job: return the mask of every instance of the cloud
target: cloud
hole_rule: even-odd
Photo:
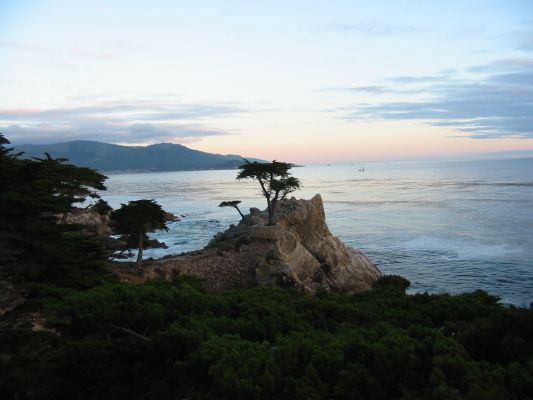
[[[342,90],[348,91],[356,93],[382,94],[390,90],[389,89],[389,88],[385,86],[374,85],[372,86],[360,86],[341,89]]]
[[[430,29],[409,25],[389,24],[377,21],[360,21],[353,23],[329,23],[315,27],[313,30],[319,32],[343,32],[360,34],[372,36],[384,36],[415,33],[427,31]]]
[[[209,136],[217,136],[231,133],[209,126],[213,119],[246,112],[246,110],[230,104],[186,104],[145,100],[134,102],[108,102],[86,106],[45,109],[0,109],[0,129],[14,144],[33,143],[48,143],[72,140],[97,140],[106,142],[123,143],[188,142]]]
[[[92,123],[69,125],[48,124],[14,125],[4,126],[0,128],[13,144],[40,143],[53,143],[77,140],[92,140],[116,143],[147,144],[151,143],[166,142],[182,143],[195,141],[207,136],[218,136],[227,134],[227,132],[207,127],[197,124],[138,124],[126,125],[106,124],[98,123]]]
[[[533,58],[517,57],[513,58],[509,58],[497,60],[493,62],[486,64],[473,66],[466,69],[468,72],[479,73],[494,73],[516,71],[523,71],[533,67]]]
[[[396,83],[404,84],[415,83],[422,83],[429,82],[442,81],[444,78],[441,76],[396,76],[398,77],[394,77],[387,79],[390,81]]]
[[[457,77],[453,79],[437,75],[432,79],[407,80],[402,77],[388,79],[397,85],[389,88],[390,92],[401,92],[403,84],[420,84],[418,91],[426,95],[424,100],[408,101],[384,101],[371,104],[366,103],[348,107],[340,107],[334,110],[343,118],[350,121],[359,120],[409,120],[422,121],[435,126],[446,126],[454,128],[464,136],[475,138],[501,138],[505,137],[524,138],[533,138],[533,59],[508,59],[477,67],[479,71],[484,71],[485,75],[477,79],[468,79]]]
[[[318,89],[314,92],[347,92],[367,94],[372,95],[395,94],[416,94],[422,92],[417,86],[417,84],[440,82],[451,80],[449,76],[455,74],[457,70],[445,70],[436,75],[416,76],[398,76],[385,79],[390,84],[386,85],[370,85],[346,87],[334,87]],[[391,87],[390,83],[396,84]]]
[[[193,119],[211,117],[216,117],[245,112],[243,108],[231,105],[219,104],[191,104],[167,103],[148,101],[138,101],[136,102],[104,102],[96,105],[45,109],[0,109],[0,121],[5,120],[44,120],[48,121],[57,120],[84,120],[98,118],[103,118],[109,120],[130,120],[134,119],[151,120]]]

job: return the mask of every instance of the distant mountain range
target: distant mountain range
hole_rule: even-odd
[[[104,172],[115,172],[124,171],[135,172],[158,171],[196,170],[219,169],[229,169],[236,168],[244,162],[242,157],[238,155],[221,155],[194,150],[182,145],[165,143],[142,147],[124,146],[93,141],[72,141],[53,144],[39,145],[31,144],[15,146],[14,153],[23,152],[22,158],[43,157],[46,152],[55,158],[67,158],[73,165],[88,167]],[[264,161],[251,158],[250,161]]]

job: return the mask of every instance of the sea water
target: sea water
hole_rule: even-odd
[[[293,196],[308,199],[318,192],[322,195],[329,229],[348,245],[361,249],[386,274],[399,274],[411,280],[410,292],[455,293],[483,289],[501,298],[504,303],[527,306],[533,301],[533,158],[525,159],[478,161],[380,163],[366,164],[364,172],[359,171],[360,165],[328,165],[296,167],[291,172],[302,181],[302,189]],[[235,209],[217,207],[221,201],[239,200],[244,213],[251,207],[266,208],[257,183],[236,181],[236,170],[119,174],[109,176],[102,197],[114,207],[133,199],[155,199],[166,210],[180,217],[181,221],[169,223],[169,232],[157,232],[150,236],[166,243],[169,249],[148,249],[144,256],[153,258],[203,248],[217,232],[225,230],[229,224],[238,223],[240,218]]]

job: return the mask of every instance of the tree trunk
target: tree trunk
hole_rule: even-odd
[[[143,251],[144,237],[143,233],[140,229],[139,233],[138,252],[137,261],[136,259],[136,264],[138,268],[141,268],[142,264]]]
[[[236,205],[235,207],[238,212],[240,215],[242,220],[244,220],[244,216],[242,212],[240,210],[238,206]]]
[[[271,193],[268,192],[270,191],[267,191],[263,182],[259,177],[258,180],[262,189],[264,197],[266,198],[267,202],[267,207],[269,216],[269,220],[268,224],[269,226],[272,225],[273,214],[271,204],[271,197],[270,199]]]
[[[273,225],[275,223],[273,223],[277,206],[277,200],[275,199],[274,198],[271,202],[269,210],[269,225]]]

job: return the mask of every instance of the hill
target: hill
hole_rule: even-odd
[[[13,152],[23,152],[23,158],[42,157],[47,153],[56,158],[60,157],[69,159],[74,165],[92,168],[101,171],[111,172],[126,171],[135,172],[158,171],[196,170],[215,169],[230,169],[235,168],[243,162],[243,158],[238,155],[221,155],[194,150],[182,145],[176,144],[164,143],[147,146],[124,146],[93,141],[72,141],[53,144],[39,145],[31,144],[16,146]]]

